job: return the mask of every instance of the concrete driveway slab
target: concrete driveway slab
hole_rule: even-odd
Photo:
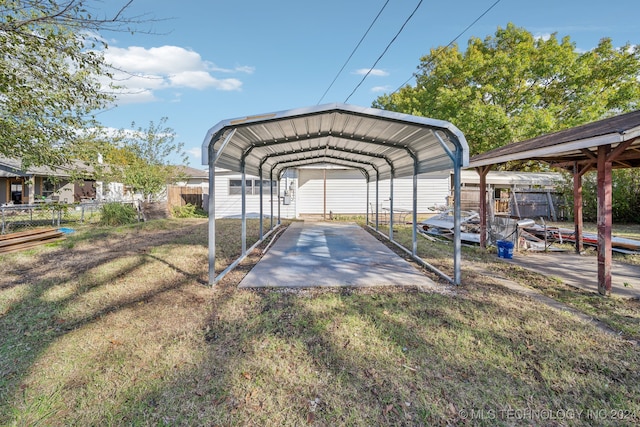
[[[351,286],[379,286],[402,285],[421,286],[435,289],[437,285],[419,270],[392,251],[370,234],[355,223],[323,222],[293,222],[283,233],[264,256],[245,277],[238,286],[242,288],[275,287]]]
[[[574,253],[554,252],[547,253],[532,253],[514,254],[513,259],[504,260],[549,277],[556,277],[571,286],[598,293],[598,268],[596,256],[580,255]],[[619,297],[640,299],[640,266],[612,262],[612,294]]]

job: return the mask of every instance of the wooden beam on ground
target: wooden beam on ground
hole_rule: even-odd
[[[3,254],[23,250],[47,243],[62,240],[65,238],[63,232],[49,228],[12,233],[0,236],[0,254]]]

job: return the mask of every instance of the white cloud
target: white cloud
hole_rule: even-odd
[[[371,88],[371,92],[377,93],[384,92],[389,92],[391,89],[391,87],[387,85],[385,86],[375,86]]]
[[[550,39],[552,34],[550,33],[539,33],[534,35],[534,39],[536,40],[540,40],[547,41]]]
[[[184,88],[198,90],[214,89],[224,91],[237,91],[242,89],[242,81],[236,78],[218,78],[212,73],[239,73],[250,74],[254,72],[254,68],[249,66],[238,66],[232,69],[221,68],[210,62],[203,60],[199,53],[177,46],[165,46],[149,48],[131,46],[127,48],[111,47],[107,48],[104,53],[105,61],[112,66],[113,79],[109,82],[102,80],[103,85],[107,86],[111,83],[120,87],[115,92],[120,103],[134,103],[151,102],[157,100],[156,92],[162,90]],[[174,101],[179,98],[174,97]]]
[[[366,75],[368,72],[370,76],[377,76],[382,77],[387,76],[390,74],[388,72],[380,69],[359,69],[354,72],[354,74],[361,75]]]
[[[202,154],[201,147],[194,147],[187,149],[186,152],[189,156],[195,159],[200,159]]]

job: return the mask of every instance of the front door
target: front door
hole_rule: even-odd
[[[20,178],[15,178],[10,180],[10,200],[15,204],[23,204],[24,185],[24,180]]]

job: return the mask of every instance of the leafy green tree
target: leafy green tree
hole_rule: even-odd
[[[136,128],[134,122],[131,129],[121,129],[112,138],[110,142],[100,144],[97,148],[102,150],[105,166],[97,171],[105,180],[121,182],[137,193],[141,193],[145,200],[150,201],[157,195],[161,194],[167,185],[175,182],[183,177],[182,169],[174,163],[187,165],[187,156],[183,150],[184,144],[180,142],[175,142],[175,131],[166,125],[168,119],[164,116],[157,125],[152,121],[147,129]]]
[[[102,108],[113,98],[100,86],[98,76],[109,76],[109,72],[99,48],[106,46],[99,34],[100,31],[131,31],[131,26],[144,21],[123,17],[132,0],[126,3],[110,17],[97,18],[91,14],[89,0],[0,0],[0,154],[22,159],[24,164],[46,165],[56,165],[68,162],[70,154],[79,142],[82,129],[94,126],[91,112]]]
[[[522,140],[637,109],[640,105],[640,48],[628,44],[620,48],[613,47],[610,39],[603,38],[596,48],[581,54],[567,35],[559,41],[555,33],[547,39],[537,38],[524,29],[508,24],[506,28],[499,28],[495,34],[484,39],[471,38],[463,52],[455,45],[435,48],[420,60],[415,86],[406,86],[394,93],[381,96],[374,103],[374,107],[450,121],[461,129],[469,142],[471,156],[512,142]]]

